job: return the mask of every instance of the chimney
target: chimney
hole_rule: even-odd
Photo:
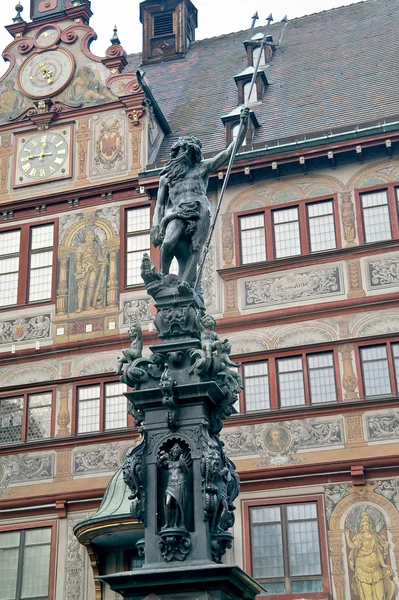
[[[190,0],[146,0],[140,3],[140,20],[143,25],[143,55],[142,60],[143,64],[183,58],[187,52],[191,42],[195,40],[195,30],[197,26],[197,9]]]

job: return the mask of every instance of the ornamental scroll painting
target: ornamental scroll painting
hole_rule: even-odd
[[[394,574],[390,562],[388,534],[386,521],[381,511],[374,506],[361,504],[350,510],[345,522],[345,535],[348,561],[351,595],[351,600],[395,600],[397,586],[393,580]]]

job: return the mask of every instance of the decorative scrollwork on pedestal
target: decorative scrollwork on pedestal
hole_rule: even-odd
[[[129,499],[132,500],[131,507],[131,516],[136,519],[144,523],[145,523],[146,500],[145,485],[145,466],[143,458],[146,446],[145,438],[143,437],[138,445],[128,452],[126,456],[126,459],[122,467],[124,480],[131,492]]]
[[[204,430],[203,442],[204,446],[203,456],[201,462],[201,468],[204,508],[204,519],[209,522],[209,529],[211,536],[211,551],[214,562],[220,563],[223,555],[232,544],[233,536],[226,531],[234,525],[234,512],[235,508],[233,503],[239,492],[240,480],[235,470],[235,466],[226,456],[221,442]]]
[[[175,529],[169,529],[160,532],[161,539],[159,542],[159,547],[161,556],[167,563],[175,560],[184,561],[191,549],[191,540],[187,531],[183,529],[179,531]]]

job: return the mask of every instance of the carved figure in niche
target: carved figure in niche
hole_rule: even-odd
[[[122,350],[122,356],[118,359],[117,366],[116,374],[123,374],[123,366],[131,363],[138,358],[142,358],[143,343],[142,334],[142,330],[138,320],[134,320],[131,325],[129,331],[129,336],[131,341],[130,348]]]
[[[98,308],[105,305],[105,301],[103,287],[103,282],[108,261],[97,239],[93,229],[87,229],[84,240],[79,246],[76,253],[76,267],[75,278],[77,282],[78,290],[78,305],[76,312]]]
[[[161,451],[158,458],[158,466],[168,470],[168,481],[164,496],[164,509],[165,523],[161,530],[172,528],[185,529],[185,516],[187,508],[188,495],[187,492],[188,467],[190,463],[190,457],[188,451],[184,452],[179,443],[175,443],[169,453]]]
[[[76,76],[71,84],[65,94],[65,101],[74,105],[87,104],[96,104],[107,101],[114,101],[118,99],[106,86],[101,83],[99,72],[87,66],[82,66],[77,72]]]
[[[7,118],[12,119],[16,117],[21,113],[25,103],[25,98],[22,93],[15,89],[15,82],[9,78],[4,85],[4,89],[0,95],[0,119]]]
[[[212,158],[204,160],[202,156],[202,144],[197,138],[190,136],[181,138],[172,146],[169,161],[161,172],[158,195],[151,232],[151,239],[154,246],[161,246],[161,272],[164,276],[168,275],[173,258],[176,257],[179,265],[180,292],[191,287],[195,282],[202,249],[208,235],[211,221],[211,208],[206,194],[210,174],[227,162],[232,154],[234,142],[229,147]],[[238,145],[240,147],[245,137],[249,121],[249,108],[244,108],[241,113],[241,119],[244,123]]]
[[[376,525],[371,517],[367,512],[363,512],[360,517],[360,522],[358,526],[358,532],[351,539],[350,532],[347,528],[345,532],[347,543],[350,549],[349,560],[349,566],[353,573],[353,579],[351,587],[354,594],[361,600],[393,600],[395,593],[395,584],[393,581],[393,573],[392,569],[385,561],[388,554],[389,547],[388,540],[382,535],[376,532]]]

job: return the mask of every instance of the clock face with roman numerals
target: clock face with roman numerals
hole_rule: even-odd
[[[70,140],[71,132],[69,127],[64,129],[41,131],[37,132],[32,135],[19,137],[18,141],[16,173],[14,187],[52,180],[71,176],[70,170]]]

